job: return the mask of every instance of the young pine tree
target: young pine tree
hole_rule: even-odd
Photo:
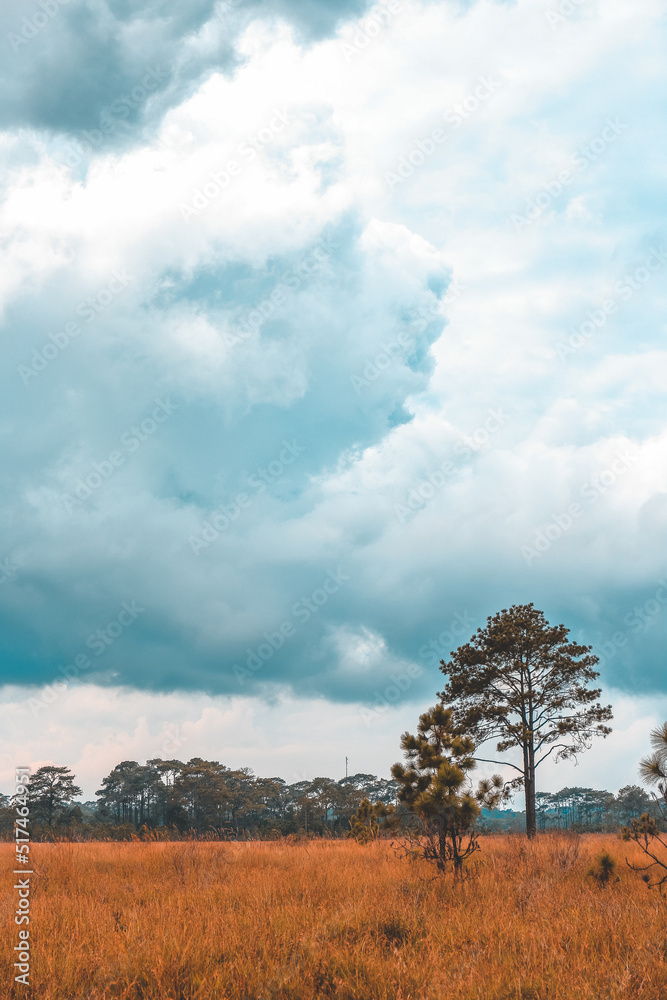
[[[395,811],[392,805],[387,806],[382,800],[372,804],[368,798],[363,798],[356,812],[350,821],[350,835],[360,843],[369,843],[378,839],[382,830],[391,829],[395,824]]]
[[[413,820],[405,848],[407,855],[433,862],[441,875],[453,869],[455,880],[463,876],[465,860],[479,849],[475,824],[483,807],[492,808],[507,798],[502,779],[496,775],[490,780],[480,781],[474,794],[468,774],[475,768],[473,740],[455,728],[451,709],[437,705],[420,716],[417,735],[403,734],[401,742],[408,765],[397,763],[392,768],[392,775],[399,785],[398,798],[412,814]]]

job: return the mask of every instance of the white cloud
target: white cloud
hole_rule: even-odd
[[[268,706],[244,697],[227,698],[192,695],[139,693],[120,688],[113,690],[88,685],[76,687],[35,717],[27,706],[27,699],[35,693],[19,687],[6,687],[0,705],[0,715],[5,741],[0,760],[0,789],[10,790],[16,765],[66,764],[73,769],[83,789],[83,798],[92,798],[103,777],[122,759],[143,761],[156,757],[187,760],[193,757],[218,760],[230,767],[250,766],[259,776],[280,776],[289,783],[321,776],[342,778],[347,754],[351,773],[362,772],[388,777],[391,763],[401,759],[400,734],[406,730],[415,731],[419,713],[428,706],[411,702],[395,708],[385,701],[379,713],[357,704],[332,704],[319,699],[281,698]],[[616,791],[625,784],[638,784],[637,765],[641,756],[649,752],[648,732],[667,718],[667,698],[630,698],[621,691],[604,692],[614,704],[614,734],[597,742],[575,762],[546,763],[540,768],[539,789],[552,792],[572,784]],[[480,776],[500,769],[480,765]]]
[[[7,551],[20,564],[3,589],[20,667],[47,681],[128,598],[137,596],[149,610],[101,666],[119,682],[237,691],[231,669],[331,568],[343,565],[352,580],[265,673],[277,682],[355,702],[373,697],[374,671],[413,663],[421,643],[466,609],[482,618],[512,600],[535,600],[590,640],[603,640],[637,601],[647,600],[664,570],[664,420],[657,404],[664,378],[664,294],[659,276],[625,300],[614,284],[663,244],[655,221],[664,202],[656,124],[664,72],[662,6],[655,0],[636,8],[617,0],[551,27],[542,5],[481,2],[463,10],[451,3],[408,2],[367,45],[346,53],[368,18],[343,25],[337,35],[305,47],[287,25],[254,20],[239,40],[240,63],[233,73],[212,72],[171,104],[136,145],[110,145],[71,171],[57,169],[58,143],[34,129],[4,137],[9,165],[0,215],[7,253],[2,302],[8,335],[8,389],[17,417],[4,423],[13,514]],[[61,509],[62,493],[142,419],[158,394],[174,394],[179,412],[70,516]],[[120,267],[133,277],[126,289],[26,384],[16,374]],[[303,442],[303,456],[273,477],[198,556],[187,542],[217,510],[229,510],[255,470],[275,461],[285,440]],[[638,635],[604,680],[644,691],[663,683],[659,646],[648,632]],[[584,346],[561,359],[556,350],[610,294],[619,307]],[[574,502],[584,511],[532,562],[521,555]],[[154,708],[145,711],[150,736],[118,704],[128,746],[145,747],[156,731]],[[638,454],[625,474],[608,472],[620,451]],[[235,345],[229,343],[263,307],[269,314]],[[295,273],[301,278],[273,308],[271,294]],[[212,52],[215,31],[200,31],[191,47]],[[333,240],[326,259],[304,273],[322,240]],[[511,221],[532,203],[538,214],[519,228]],[[347,709],[323,708],[333,730]],[[608,119],[623,123],[602,142]],[[593,480],[614,477],[604,494]],[[386,178],[407,163],[399,184]]]

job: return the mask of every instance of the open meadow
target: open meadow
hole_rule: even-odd
[[[364,846],[353,841],[34,844],[31,857],[35,873],[30,928],[33,946],[32,988],[12,983],[12,933],[3,936],[1,997],[33,997],[48,1000],[307,1000],[318,997],[363,1000],[566,1000],[658,1000],[667,996],[667,904],[626,867],[625,858],[639,857],[638,849],[611,836],[540,835],[534,844],[519,836],[483,838],[478,876],[454,886],[451,879],[432,880],[428,868],[397,857],[387,840]],[[586,873],[605,849],[617,860],[619,880],[603,885]],[[3,893],[3,925],[12,926],[13,896]],[[12,868],[11,845],[1,844],[5,870]]]

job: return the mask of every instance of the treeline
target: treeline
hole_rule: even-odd
[[[564,830],[576,832],[613,832],[629,824],[646,812],[663,827],[664,823],[655,800],[642,787],[635,785],[628,785],[621,788],[616,795],[608,791],[578,786],[566,787],[555,793],[543,792],[536,793],[536,817],[538,830]],[[525,813],[508,810],[483,810],[483,825],[488,831],[517,830],[524,826]]]
[[[629,785],[622,787],[616,795],[607,791],[581,787],[567,787],[555,793],[538,792],[536,796],[536,811],[539,829],[555,828],[575,831],[580,830],[610,831],[626,825],[645,812],[658,818],[660,814],[654,799],[640,786]]]
[[[257,778],[249,768],[231,769],[216,761],[194,758],[186,762],[156,758],[141,764],[135,761],[122,761],[103,780],[95,802],[75,801],[81,791],[68,767],[42,766],[31,778],[29,786],[31,832],[35,840],[63,836],[91,839],[129,839],[133,834],[155,832],[163,836],[204,835],[235,839],[246,837],[277,837],[291,834],[340,835],[349,832],[351,821],[363,800],[390,805],[396,800],[396,782],[362,772],[336,781],[323,777],[288,784],[282,778]],[[14,816],[9,798],[4,795],[0,813],[0,829],[4,837],[12,831]]]
[[[34,773],[30,781],[30,828],[34,840],[64,837],[75,839],[131,839],[134,835],[167,837],[204,836],[233,839],[281,837],[291,835],[347,835],[363,800],[394,806],[399,783],[362,772],[336,781],[323,777],[288,784],[282,778],[257,778],[249,768],[231,769],[218,762],[195,758],[186,762],[156,758],[146,762],[122,761],[103,780],[95,801],[76,801],[81,792],[69,767],[44,766]],[[537,828],[594,832],[618,829],[644,813],[655,814],[654,802],[640,786],[631,785],[621,788],[617,794],[583,787],[565,788],[555,793],[537,793]],[[521,828],[524,812],[483,809],[479,827],[492,832]],[[0,796],[0,833],[5,839],[13,833],[14,814],[9,796]]]

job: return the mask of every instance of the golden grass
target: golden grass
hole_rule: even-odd
[[[667,904],[626,868],[624,859],[638,850],[612,837],[590,836],[580,839],[548,835],[531,844],[521,837],[483,839],[481,876],[457,886],[448,881],[427,881],[428,869],[396,857],[387,842],[363,846],[350,842],[58,844],[32,846],[31,860],[35,871],[30,932],[35,948],[31,990],[13,983],[11,950],[17,935],[3,934],[0,997],[33,997],[45,1000],[294,1000],[317,998],[404,1000],[659,1000],[667,998]],[[592,860],[605,849],[617,859],[620,881],[603,888],[586,874]],[[2,895],[2,926],[12,928],[16,894],[9,890]],[[5,872],[14,868],[10,844],[0,846]]]

